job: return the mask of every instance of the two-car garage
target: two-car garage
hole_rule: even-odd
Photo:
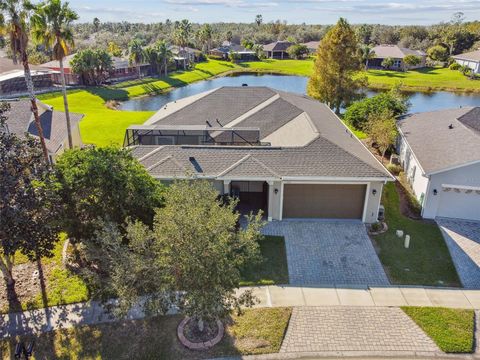
[[[290,184],[286,183],[283,189],[283,218],[314,218],[337,219],[355,219],[362,220],[364,212],[367,185],[363,184]]]

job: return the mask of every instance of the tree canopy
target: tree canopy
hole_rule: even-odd
[[[70,63],[72,68],[73,73],[77,74],[81,77],[82,81],[85,85],[100,85],[106,80],[109,74],[113,69],[113,61],[109,53],[105,50],[100,50],[86,49],[78,52],[74,55]]]
[[[162,205],[162,185],[150,176],[144,167],[135,159],[131,155],[128,150],[110,147],[98,148],[92,148],[70,150],[61,155],[56,162],[57,191],[62,200],[64,206],[60,219],[63,228],[74,242],[90,240],[99,228],[98,220],[108,221],[118,224],[123,224],[126,218],[138,219],[148,224],[152,223],[154,209]]]
[[[357,73],[362,67],[362,62],[355,33],[346,20],[341,18],[335,26],[330,29],[321,42],[316,55],[313,73],[308,82],[307,91],[309,95],[327,104],[339,114],[342,106],[347,106],[360,96],[359,90],[366,85],[366,78],[358,76]]]
[[[344,115],[344,121],[350,125],[357,129],[365,130],[370,115],[374,113],[384,113],[389,110],[395,117],[406,113],[409,105],[406,97],[402,96],[397,87],[394,87],[393,89],[387,92],[382,92],[379,94],[372,97],[363,99],[352,104],[348,107]]]
[[[235,210],[237,202],[233,200],[226,202],[219,198],[218,193],[207,180],[184,180],[175,182],[166,189],[164,207],[157,209],[152,228],[138,221],[129,221],[125,235],[108,224],[98,235],[109,264],[109,273],[113,279],[107,283],[111,286],[108,292],[118,294],[120,301],[118,311],[123,314],[133,305],[138,303],[142,295],[150,294],[143,304],[146,311],[152,313],[164,313],[171,304],[177,305],[185,314],[200,320],[206,321],[223,318],[232,308],[253,303],[251,293],[247,292],[240,298],[234,297],[234,290],[239,286],[240,272],[246,265],[259,260],[259,250],[257,240],[261,238],[260,229],[262,225],[261,215],[248,217],[248,226],[238,231],[236,227],[239,215]]]
[[[58,237],[59,230],[56,221],[59,211],[59,200],[55,193],[51,171],[43,159],[43,155],[38,141],[32,137],[21,139],[14,134],[9,132],[5,114],[9,109],[8,103],[0,103],[0,244],[0,268],[8,285],[13,286],[14,282],[12,271],[15,259],[15,253],[19,252],[33,260],[43,256],[51,256]]]

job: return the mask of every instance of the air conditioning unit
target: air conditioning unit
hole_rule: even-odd
[[[385,218],[385,209],[383,205],[380,205],[379,208],[378,215],[378,219],[379,221],[383,221]]]

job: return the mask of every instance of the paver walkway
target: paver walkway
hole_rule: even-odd
[[[442,218],[437,218],[436,220],[442,232],[450,252],[461,281],[464,287],[469,288],[480,289],[480,222],[476,221]]]
[[[361,351],[378,352],[384,354],[390,352],[419,352],[440,353],[441,351],[431,339],[399,308],[323,307],[305,307],[293,309],[287,332],[281,348],[281,353],[292,352],[332,352]]]
[[[371,285],[389,285],[388,279],[379,259],[367,234],[365,226],[359,222],[340,221],[286,220],[287,221],[271,222],[264,227],[263,232],[269,235],[284,236],[286,247],[290,284],[297,285],[350,285],[354,284]]]

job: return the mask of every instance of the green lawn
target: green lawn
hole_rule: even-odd
[[[39,359],[146,359],[201,359],[225,356],[236,356],[245,354],[257,354],[274,353],[279,351],[291,313],[291,308],[247,309],[242,316],[233,316],[228,326],[223,340],[216,346],[208,351],[189,351],[179,343],[176,334],[176,328],[181,320],[181,316],[171,316],[159,317],[142,320],[123,321],[110,324],[104,324],[93,326],[84,326],[68,329],[59,330],[41,335],[21,338],[27,341],[35,340],[34,358]],[[10,359],[13,350],[18,338],[0,341],[0,351],[2,359]]]
[[[259,241],[260,249],[263,260],[260,264],[246,268],[242,274],[243,281],[239,284],[242,286],[263,285],[282,284],[288,284],[289,282],[285,242],[284,237],[276,236],[265,236],[263,240]]]
[[[432,338],[442,351],[449,353],[470,353],[473,351],[474,339],[474,310],[421,307],[402,307],[403,311],[413,319],[426,334]]]
[[[12,308],[8,303],[0,303],[0,313],[4,313],[29,309],[34,309],[43,308],[46,306],[53,306],[87,301],[89,298],[89,292],[85,283],[82,278],[63,266],[62,257],[62,251],[66,235],[62,234],[53,251],[53,257],[49,258],[42,258],[41,263],[43,268],[45,287],[43,292],[40,282],[36,283],[34,287],[30,288],[27,294],[18,297],[18,304],[12,305],[16,308]],[[16,258],[16,265],[26,264],[29,260],[24,256],[20,254]],[[21,287],[20,283],[21,279],[17,279],[16,288]],[[32,263],[31,269],[37,269],[36,263]],[[32,276],[30,271],[25,276]]]
[[[480,92],[480,80],[470,80],[458,71],[451,70],[447,68],[423,68],[425,69],[412,70],[404,72],[381,70],[369,70],[367,74],[369,82],[369,87],[376,88],[390,88],[401,81],[403,88],[407,90],[428,91],[467,91]]]
[[[399,197],[394,183],[389,183],[385,186],[382,203],[385,207],[385,216],[389,229],[386,233],[373,237],[381,261],[387,272],[391,281],[395,284],[460,286],[460,282],[448,250],[440,231],[435,223],[412,220],[402,215],[399,208]],[[403,239],[396,236],[396,230],[402,230],[411,236],[410,249],[404,249]]]

